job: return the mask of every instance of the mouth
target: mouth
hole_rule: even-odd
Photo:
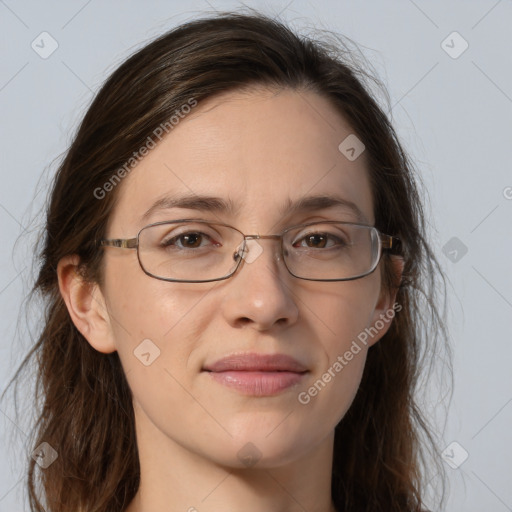
[[[305,366],[292,357],[282,354],[271,355],[257,354],[241,354],[225,357],[203,368],[203,372],[208,373],[215,382],[232,389],[244,395],[253,396],[272,396],[299,384],[309,371]]]

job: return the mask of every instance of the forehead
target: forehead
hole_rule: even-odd
[[[373,223],[373,208],[364,152],[352,162],[339,149],[340,143],[353,133],[350,126],[328,100],[314,93],[304,91],[255,89],[250,91],[223,93],[200,103],[176,125],[165,138],[140,161],[120,184],[117,203],[111,218],[110,228],[130,232],[150,222],[190,216],[196,211],[193,201],[188,201],[183,208],[176,207],[176,201],[185,196],[189,198],[209,197],[220,198],[225,208],[216,210],[212,201],[210,213],[225,222],[237,222],[237,227],[257,228],[260,232],[286,218],[287,207],[292,213],[291,204],[315,196],[331,196],[356,206],[368,223]],[[330,209],[354,221],[362,221],[351,209],[341,206]],[[317,205],[320,212],[323,202],[319,201]]]

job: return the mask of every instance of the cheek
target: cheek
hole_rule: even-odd
[[[118,269],[110,274],[110,278],[106,283],[108,304],[116,346],[134,401],[134,406],[139,411],[138,420],[144,422],[149,420],[148,429],[153,429],[152,424],[171,438],[187,438],[192,424],[194,435],[207,435],[215,425],[207,423],[204,410],[199,403],[191,399],[191,393],[196,394],[193,378],[197,372],[193,364],[195,360],[193,355],[200,342],[200,335],[205,329],[205,325],[212,322],[212,309],[204,299],[212,284],[186,288],[182,284],[159,281],[143,274],[128,274]],[[177,421],[177,410],[187,420]]]
[[[380,275],[376,272],[375,273],[358,280],[335,283],[327,283],[321,292],[317,289],[304,295],[302,311],[304,323],[310,328],[314,330],[316,336],[321,342],[330,359],[345,351],[354,339],[369,326],[372,320],[377,302],[379,290]]]
[[[365,365],[368,347],[357,340],[358,327],[359,323],[353,318],[341,321],[337,327],[338,334],[323,341],[324,358],[304,387],[298,390],[297,396],[298,408],[303,410],[303,418],[308,425],[303,425],[303,429],[313,431],[317,429],[326,435],[335,428],[351,406],[359,387]]]
[[[299,404],[308,410],[312,418],[322,418],[322,428],[327,431],[335,427],[351,405],[359,386],[367,356],[368,346],[364,337],[364,331],[370,325],[378,295],[380,275],[376,273],[359,280],[336,283],[329,292],[311,294],[305,302],[305,322],[313,332],[321,347],[314,374],[305,387],[300,390],[297,398]]]
[[[140,371],[142,364],[137,355],[150,353],[149,359],[171,369],[185,368],[190,354],[194,349],[196,341],[210,317],[204,297],[212,286],[206,284],[192,288],[183,284],[161,281],[144,274],[136,262],[124,261],[123,264],[113,264],[106,267],[105,293],[115,344],[126,373],[132,370]]]
[[[109,306],[109,311],[113,317],[113,328],[130,332],[138,337],[152,334],[156,337],[161,337],[171,328],[176,319],[185,316],[187,308],[191,309],[188,303],[194,299],[181,289],[179,283],[166,282],[151,277],[145,274],[139,265],[135,251],[125,252],[118,251],[118,253],[109,255],[105,262],[105,293]]]

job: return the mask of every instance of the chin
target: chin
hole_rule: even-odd
[[[254,424],[245,430],[239,430],[235,436],[227,440],[227,444],[221,443],[217,445],[220,450],[217,461],[229,467],[263,469],[281,467],[294,462],[311,450],[321,441],[322,437],[317,433],[311,433],[303,431],[292,433],[288,427],[283,425],[279,426],[274,425],[273,429],[259,429]],[[314,441],[318,436],[318,442]]]

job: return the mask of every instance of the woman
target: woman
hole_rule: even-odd
[[[413,397],[421,355],[430,351],[443,331],[434,301],[434,282],[440,270],[425,238],[422,208],[411,165],[384,113],[367,90],[365,74],[340,57],[340,48],[301,38],[280,23],[264,16],[227,13],[181,25],[135,53],[112,74],[91,104],[56,175],[49,204],[37,289],[47,301],[46,324],[28,358],[37,354],[43,401],[28,475],[31,510],[104,512],[217,511],[423,511],[422,456],[430,435]]]

